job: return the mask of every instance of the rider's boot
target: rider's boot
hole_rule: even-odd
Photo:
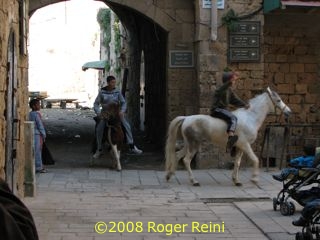
[[[129,149],[129,153],[134,154],[141,154],[144,152],[138,148],[133,144],[130,144]]]
[[[101,156],[102,152],[102,150],[98,150],[97,148],[97,150],[93,156],[93,158],[97,159]]]

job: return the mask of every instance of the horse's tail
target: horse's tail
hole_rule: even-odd
[[[184,116],[179,116],[172,120],[170,124],[168,130],[168,134],[165,148],[166,168],[167,174],[166,178],[168,182],[171,176],[175,171],[177,166],[176,153],[176,147],[177,135],[180,134],[181,136],[181,126],[183,122],[186,117]]]

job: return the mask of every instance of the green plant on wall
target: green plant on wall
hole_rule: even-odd
[[[100,27],[104,34],[103,38],[103,42],[102,42],[105,47],[109,49],[109,45],[111,41],[111,24],[110,26],[111,20],[111,14],[110,9],[102,8],[100,8],[97,15],[97,20],[100,26]]]
[[[238,15],[233,9],[230,9],[222,18],[222,23],[226,25],[229,31],[231,31],[235,30],[236,24],[238,21],[246,19],[250,19],[251,18],[258,13],[263,9],[263,6],[261,6],[261,7],[254,11],[250,13],[245,15],[239,16]]]
[[[110,9],[100,8],[97,15],[97,20],[103,33],[104,33],[102,41],[103,46],[108,50],[108,59],[110,59],[110,47],[112,32],[110,31],[113,31],[114,38],[113,41],[114,46],[115,56],[119,56],[121,52],[121,43],[120,22],[119,17],[115,16],[114,22],[111,26],[111,13]],[[111,65],[115,66],[114,70],[117,75],[120,75],[121,71],[121,68],[120,63],[118,58],[116,58],[114,64]],[[106,64],[105,68],[106,72],[110,71],[111,67],[110,61]]]
[[[235,23],[239,21],[239,19],[233,9],[230,9],[222,18],[222,23],[226,25],[229,31],[233,31],[235,27]]]
[[[113,26],[114,36],[115,34],[115,38],[114,42],[115,40],[114,46],[115,44],[115,51],[117,57],[120,53],[121,49],[121,41],[120,26],[120,22],[117,16],[115,19],[115,21]]]
[[[118,56],[120,56],[121,48],[121,39],[120,26],[120,22],[118,17],[115,17],[114,26],[113,24],[114,37],[115,55]],[[121,68],[120,63],[118,58],[117,56],[115,71],[116,74],[119,75],[121,74]]]
[[[111,67],[110,63],[107,61],[105,67],[105,71],[108,72],[110,71]]]

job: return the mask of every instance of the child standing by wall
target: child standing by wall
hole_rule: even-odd
[[[35,163],[36,173],[45,173],[48,171],[43,167],[42,160],[42,147],[43,143],[45,140],[46,136],[46,132],[41,118],[40,109],[40,101],[37,99],[31,99],[29,103],[31,110],[29,114],[29,120],[34,122],[34,134],[35,154]]]

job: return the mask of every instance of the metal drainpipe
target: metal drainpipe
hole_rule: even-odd
[[[211,29],[210,40],[212,41],[216,41],[217,39],[217,21],[218,17],[217,4],[217,0],[211,0]]]

